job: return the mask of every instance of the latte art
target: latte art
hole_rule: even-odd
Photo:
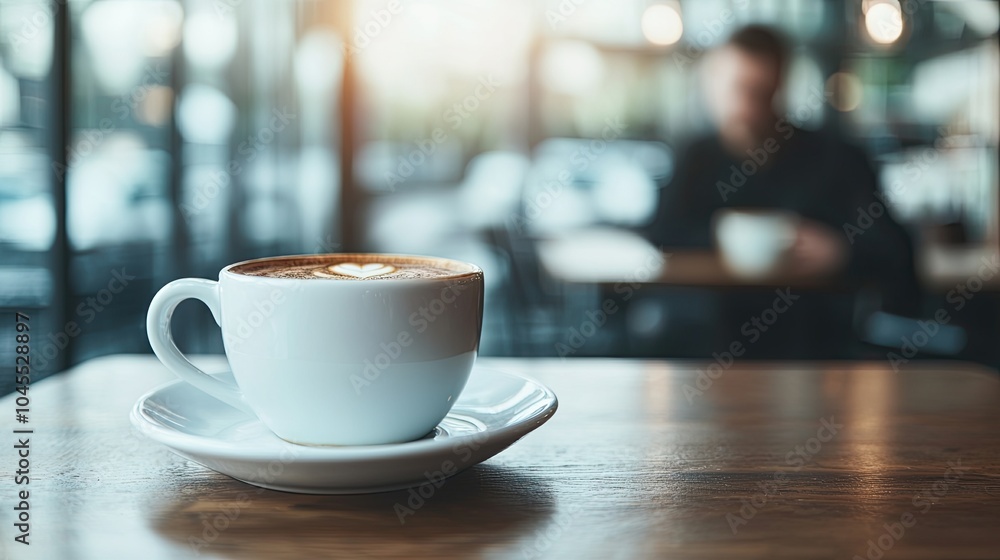
[[[465,275],[470,272],[463,269],[456,269],[443,259],[364,254],[344,254],[346,255],[288,258],[250,262],[234,267],[232,271],[239,274],[250,276],[291,279],[306,279],[354,281],[359,280],[391,280],[447,278]]]
[[[341,263],[327,267],[326,270],[315,270],[314,273],[318,276],[327,277],[331,274],[342,276],[349,276],[362,279],[389,274],[396,271],[396,267],[379,263],[368,263],[364,264],[350,263]]]

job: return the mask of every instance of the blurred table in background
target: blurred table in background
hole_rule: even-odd
[[[538,241],[538,254],[542,270],[558,281],[577,284],[614,284],[622,282],[676,286],[717,288],[761,288],[788,287],[800,289],[837,290],[849,288],[846,282],[837,279],[804,275],[793,270],[782,270],[761,279],[749,279],[736,276],[728,270],[720,254],[714,250],[658,248],[636,233],[626,230],[607,228],[592,228]],[[1000,266],[997,248],[988,246],[961,247],[929,246],[918,252],[918,273],[924,286],[934,291],[945,292],[975,276],[981,277],[984,290],[1000,291],[1000,273],[993,273],[988,265]],[[980,273],[985,265],[987,274]]]
[[[982,283],[982,289],[989,291],[1000,291],[1000,248],[987,245],[969,246],[927,245],[918,257],[918,272],[925,286],[932,291],[943,293],[953,289],[959,284],[964,284],[977,276]]]
[[[578,359],[491,359],[482,364],[535,377],[557,392],[561,406],[551,421],[496,457],[447,481],[402,525],[393,507],[408,500],[408,491],[350,496],[299,495],[259,489],[207,470],[132,432],[127,414],[140,394],[174,378],[151,356],[116,356],[93,360],[34,385],[31,390],[31,546],[13,543],[13,452],[1,469],[5,482],[0,558],[27,559],[140,557],[146,560],[190,558],[290,559],[307,558],[571,558],[575,559],[702,558],[997,558],[1000,469],[1000,381],[995,371],[958,362],[912,363],[895,373],[886,362],[736,363]],[[13,423],[16,393],[0,400],[0,407]],[[210,369],[225,365],[222,357],[196,361]]]
[[[543,270],[554,279],[562,282],[580,284],[616,284],[621,282],[675,286],[725,288],[759,288],[790,287],[800,289],[839,289],[846,285],[834,278],[805,275],[792,269],[780,270],[765,277],[750,279],[734,275],[726,266],[721,255],[717,251],[708,249],[683,249],[657,248],[638,234],[625,230],[605,228],[596,228],[571,232],[559,237],[540,240],[538,244],[538,255]]]

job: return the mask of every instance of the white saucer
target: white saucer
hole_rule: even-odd
[[[182,381],[175,381],[153,390],[139,399],[131,413],[132,424],[144,435],[167,446],[173,452],[213,470],[256,486],[290,492],[317,494],[351,494],[395,490],[439,481],[492,457],[547,421],[557,410],[557,398],[551,390],[538,382],[516,375],[477,367],[451,411],[434,432],[419,440],[402,444],[316,447],[292,444],[277,437],[257,419],[225,404]]]

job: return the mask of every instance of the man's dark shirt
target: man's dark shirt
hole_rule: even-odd
[[[831,135],[794,128],[780,120],[772,136],[759,147],[740,156],[732,156],[715,136],[696,141],[678,156],[674,180],[663,190],[656,218],[647,231],[652,242],[665,247],[712,247],[712,216],[722,208],[784,209],[827,225],[847,242],[850,255],[845,275],[858,280],[896,280],[901,267],[912,275],[912,248],[905,230],[887,213],[884,199],[877,198],[877,177],[863,152]]]
[[[887,213],[885,201],[877,196],[877,177],[864,152],[826,133],[804,131],[779,120],[772,137],[755,150],[735,156],[726,150],[717,136],[697,140],[679,155],[673,180],[663,189],[656,217],[646,232],[652,242],[667,249],[688,247],[707,248],[713,245],[712,218],[722,208],[783,209],[828,226],[848,246],[849,258],[842,275],[847,285],[868,284],[880,288],[884,310],[911,316],[917,315],[919,296],[914,267],[912,246],[905,230]],[[843,357],[844,349],[853,345],[851,303],[841,295],[811,294],[803,298],[747,353],[762,357],[795,358]],[[742,324],[772,301],[774,293],[723,293],[723,307],[717,321],[717,345],[743,339]]]

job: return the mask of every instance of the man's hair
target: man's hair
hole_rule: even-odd
[[[784,73],[789,57],[789,47],[784,37],[775,29],[762,25],[749,25],[734,32],[729,38],[726,44],[749,54],[766,58],[775,63],[780,75]]]

